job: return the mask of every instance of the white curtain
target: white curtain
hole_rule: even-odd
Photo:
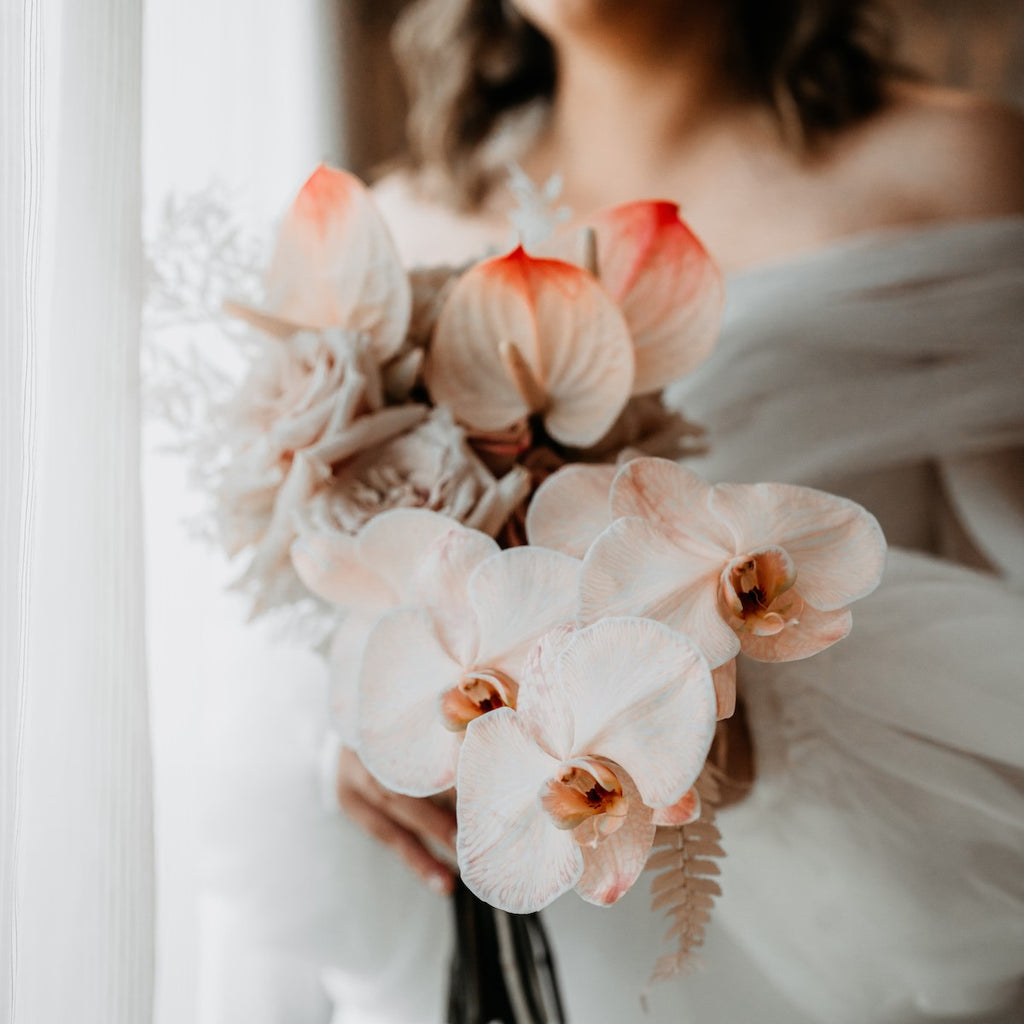
[[[153,964],[153,872],[150,756],[144,650],[139,464],[140,162],[141,0],[5,0],[0,7],[0,324],[0,731],[0,1020],[9,1024],[144,1024],[151,1019]]]

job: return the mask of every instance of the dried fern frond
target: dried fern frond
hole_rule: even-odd
[[[715,818],[721,799],[720,769],[709,763],[695,785],[701,800],[701,814],[697,821],[685,826],[658,829],[646,869],[659,871],[651,886],[653,911],[663,910],[669,926],[665,940],[674,944],[676,949],[659,957],[648,982],[648,986],[692,972],[700,964],[695,950],[702,944],[716,896],[721,896],[721,889],[714,877],[721,873],[715,859],[725,856]]]

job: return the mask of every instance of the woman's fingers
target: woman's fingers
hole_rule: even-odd
[[[454,884],[454,876],[451,869],[431,854],[416,835],[400,825],[381,810],[366,801],[358,794],[350,793],[344,806],[350,817],[368,833],[396,852],[400,858],[429,888],[441,894],[451,893]]]
[[[454,849],[456,821],[453,811],[430,800],[397,794],[380,785],[370,774],[353,751],[345,747],[339,759],[337,777],[337,795],[340,806],[363,829],[396,852],[407,866],[433,890],[444,893],[450,892],[454,884],[453,870],[430,851],[423,840],[432,839],[449,849]]]
[[[428,799],[414,798],[385,791],[383,803],[378,805],[397,822],[419,836],[430,836],[447,848],[454,852],[456,843],[456,819],[453,811],[437,805]]]

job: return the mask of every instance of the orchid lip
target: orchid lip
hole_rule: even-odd
[[[581,845],[593,846],[619,829],[624,822],[628,811],[628,800],[624,794],[622,783],[611,766],[595,758],[575,758],[561,764],[555,775],[543,784],[539,795],[541,803],[556,828],[573,831],[575,840]]]
[[[727,618],[735,629],[749,631],[759,635],[773,635],[781,631],[802,611],[803,601],[793,588],[796,582],[796,567],[788,553],[780,547],[770,546],[734,558],[723,568],[720,578],[720,601]]]
[[[442,694],[440,701],[440,711],[443,724],[450,730],[456,732],[464,731],[470,722],[492,710],[502,707],[515,709],[518,692],[518,684],[506,674],[496,669],[477,669],[467,672],[456,686]]]

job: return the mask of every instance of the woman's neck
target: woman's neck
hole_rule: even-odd
[[[690,15],[673,14],[671,18],[633,16],[617,25],[605,23],[560,45],[556,40],[557,85],[547,132],[527,162],[527,169],[540,178],[557,169],[566,183],[566,197],[577,210],[649,193],[653,183],[669,175],[683,152],[703,148],[729,124],[735,130],[734,114],[747,115],[751,108],[724,70],[727,39],[723,5],[694,4]]]

